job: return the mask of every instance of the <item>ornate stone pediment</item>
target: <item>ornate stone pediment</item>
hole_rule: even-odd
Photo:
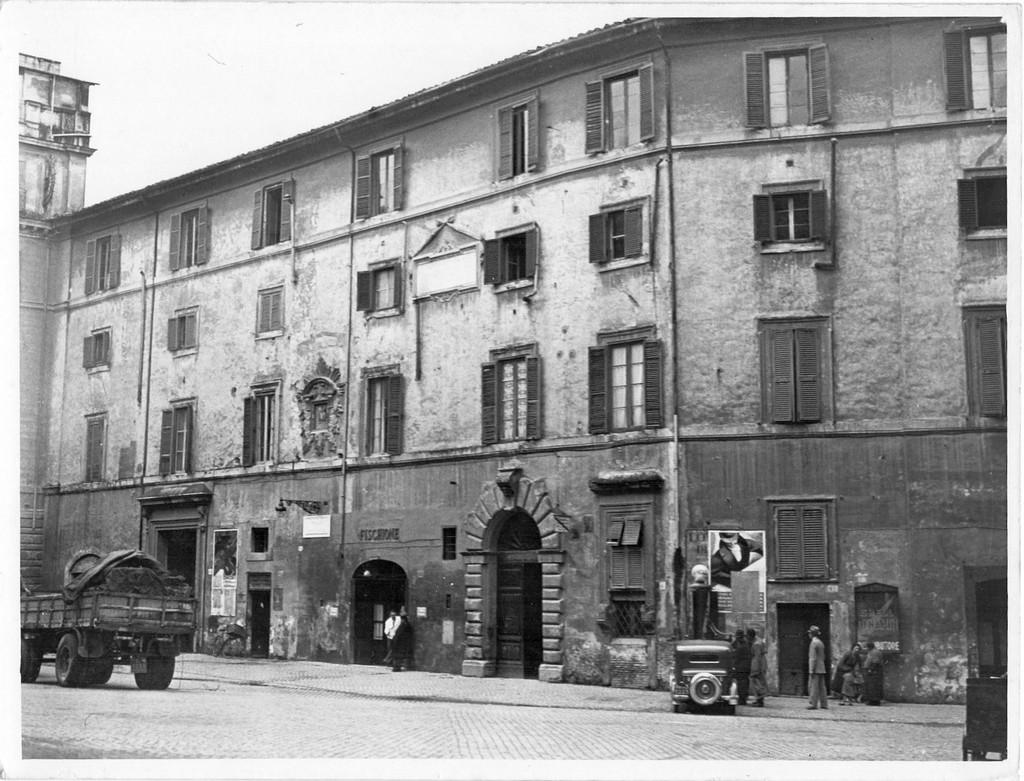
[[[475,244],[481,239],[448,223],[444,222],[439,226],[421,248],[412,257],[427,257],[456,251]]]

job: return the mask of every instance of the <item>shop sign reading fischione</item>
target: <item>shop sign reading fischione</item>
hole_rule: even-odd
[[[214,535],[214,561],[211,591],[210,614],[220,616],[234,616],[236,611],[237,575],[237,530],[215,530]]]
[[[400,527],[387,527],[381,528],[360,529],[358,533],[358,538],[360,542],[396,542],[400,541]]]
[[[765,533],[761,531],[729,530],[710,530],[708,534],[708,560],[712,589],[717,595],[717,604],[720,612],[754,613],[765,612],[766,598],[766,582]]]

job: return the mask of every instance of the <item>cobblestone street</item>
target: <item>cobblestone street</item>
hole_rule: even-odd
[[[892,704],[808,711],[800,698],[771,698],[765,709],[739,708],[737,716],[673,714],[666,693],[504,679],[477,679],[412,671],[395,674],[379,667],[224,659],[189,654],[180,658],[175,680],[167,691],[139,691],[126,668],[118,668],[108,686],[63,690],[56,685],[51,665],[45,665],[37,683],[21,686],[24,759],[101,759],[405,758],[443,760],[601,760],[647,760],[720,760],[725,741],[739,760],[883,760],[960,761],[963,706]]]

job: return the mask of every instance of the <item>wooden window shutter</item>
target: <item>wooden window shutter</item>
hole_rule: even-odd
[[[826,45],[816,45],[809,48],[808,52],[809,74],[810,108],[810,123],[815,124],[828,122],[830,118],[830,86],[829,59]]]
[[[270,330],[279,330],[283,328],[283,290],[277,290],[269,295],[270,311]]]
[[[802,558],[801,554],[802,546],[800,520],[797,507],[777,507],[775,513],[775,551],[776,557],[775,570],[777,577],[788,578],[800,577],[802,573]]]
[[[662,349],[661,342],[654,340],[646,340],[643,345],[644,367],[644,399],[645,421],[646,427],[659,427],[663,426],[662,403]]]
[[[525,361],[526,367],[526,439],[539,439],[541,435],[541,414],[542,410],[540,361],[537,356],[528,356]]]
[[[164,475],[171,473],[173,431],[173,410],[168,409],[161,412],[161,426],[159,460],[159,474]]]
[[[498,173],[499,179],[512,178],[512,120],[513,112],[511,108],[499,109],[498,117],[499,133],[499,169]]]
[[[189,406],[179,408],[175,411],[181,418],[181,422],[182,428],[185,434],[183,438],[184,442],[183,463],[183,471],[188,472],[192,472],[193,426],[194,421],[193,414],[193,409],[190,404]]]
[[[93,348],[93,336],[85,336],[83,342],[83,368],[90,368],[94,365]]]
[[[386,452],[391,455],[397,455],[402,453],[402,439],[404,419],[403,398],[403,379],[401,375],[393,375],[388,378],[385,443]]]
[[[109,332],[105,331],[93,334],[92,347],[92,355],[93,365],[99,366],[102,365],[109,365]]]
[[[963,230],[973,230],[978,228],[977,188],[975,179],[960,179],[957,183],[958,188],[957,193],[958,197],[959,225]]]
[[[606,221],[605,214],[601,213],[589,216],[589,261],[592,263],[603,263],[606,259],[606,252],[605,229]]]
[[[393,196],[394,210],[403,210],[404,188],[404,147],[398,144],[393,151]]]
[[[768,329],[767,336],[769,351],[769,369],[770,375],[769,402],[771,422],[789,423],[794,420],[793,355],[793,337],[790,328],[776,327]]]
[[[527,110],[528,114],[527,123],[527,154],[526,167],[528,171],[534,171],[538,168],[539,154],[539,101],[536,99],[531,99],[527,104]]]
[[[96,291],[96,240],[91,240],[86,242],[86,260],[85,283],[85,294],[90,294]]]
[[[356,219],[364,219],[370,216],[370,158],[368,156],[358,158],[356,164]]]
[[[620,545],[625,525],[624,520],[614,520],[609,522],[606,534],[606,542],[616,545]]]
[[[801,575],[806,578],[825,578],[829,577],[828,540],[825,509],[821,507],[806,506],[801,508],[801,544],[803,563]]]
[[[589,347],[588,368],[589,400],[588,407],[589,429],[590,433],[600,434],[608,432],[607,387],[607,353],[604,347]]]
[[[645,65],[638,69],[640,116],[640,140],[647,140],[653,139],[655,135],[653,88],[653,66]]]
[[[171,216],[170,235],[169,265],[171,271],[177,271],[180,267],[180,236],[181,214],[175,214]]]
[[[538,238],[538,231],[535,227],[525,232],[525,250],[526,254],[525,263],[525,275],[532,278],[534,275],[538,258],[538,249],[539,243]]]
[[[588,82],[585,86],[586,105],[585,114],[585,150],[587,154],[603,151],[604,147],[604,112],[603,101],[604,85],[603,81]]]
[[[609,549],[609,589],[624,589],[627,585],[627,548],[620,546],[614,546]]]
[[[829,235],[828,231],[827,210],[827,193],[823,190],[813,190],[809,192],[810,208],[810,238],[818,240],[827,240]]]
[[[484,240],[484,283],[493,285],[500,284],[503,280],[501,265],[501,243],[499,239]]]
[[[201,206],[198,210],[195,261],[195,265],[203,265],[208,262],[209,254],[209,234],[210,230],[209,215],[209,209],[205,206]]]
[[[168,320],[167,342],[168,350],[173,351],[178,350],[180,345],[179,332],[179,317],[173,317]]]
[[[771,203],[771,196],[767,194],[753,194],[753,203],[754,239],[760,242],[770,242],[772,238]]]
[[[197,344],[197,316],[194,312],[183,316],[184,335],[182,341],[182,346],[188,348],[194,348]]]
[[[753,128],[763,128],[767,126],[767,116],[765,94],[765,67],[763,54],[759,52],[749,52],[744,54],[746,110],[746,126]]]
[[[643,250],[642,210],[642,206],[636,206],[625,209],[624,214],[625,240],[625,257],[633,257],[641,255]]]
[[[624,545],[620,548],[625,554],[627,564],[626,569],[627,573],[625,587],[629,589],[642,589],[644,585],[643,562],[643,549],[639,545],[629,546]]]
[[[971,97],[969,93],[966,68],[968,59],[965,55],[966,39],[962,30],[943,32],[944,64],[947,98],[946,106],[947,110],[965,110],[971,107]]]
[[[243,466],[249,466],[255,463],[256,420],[255,411],[255,399],[252,397],[247,397],[243,399],[243,428],[242,461]]]
[[[372,311],[373,307],[372,298],[373,271],[361,271],[357,273],[357,286],[357,311]]]
[[[994,316],[978,317],[977,324],[979,349],[980,391],[980,415],[988,417],[1006,417],[1005,356],[1005,328],[1002,318]]]
[[[293,179],[283,181],[281,189],[280,222],[279,242],[285,242],[290,241],[292,237],[292,205],[294,201],[295,193],[295,183]]]
[[[251,247],[254,250],[262,247],[264,233],[263,228],[263,208],[264,198],[263,189],[255,191],[252,224]]]
[[[393,272],[393,306],[401,308],[404,304],[404,265],[400,262],[395,264]]]
[[[481,440],[484,445],[496,443],[498,439],[497,429],[497,366],[494,362],[481,364]]]
[[[642,526],[642,518],[627,518],[624,523],[623,532],[621,538],[621,544],[625,546],[636,546],[640,545]]]
[[[110,236],[108,273],[107,278],[107,289],[113,289],[119,286],[120,280],[122,238],[120,234],[115,234]]]
[[[821,388],[819,331],[815,329],[795,329],[796,377],[796,394],[797,422],[813,422],[821,420]]]

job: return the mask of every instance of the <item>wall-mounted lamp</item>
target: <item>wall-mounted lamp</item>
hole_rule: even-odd
[[[275,507],[275,511],[280,514],[286,512],[288,506],[295,505],[301,508],[304,512],[312,514],[319,514],[323,505],[327,503],[317,500],[313,500],[293,499],[280,497],[278,505]]]

